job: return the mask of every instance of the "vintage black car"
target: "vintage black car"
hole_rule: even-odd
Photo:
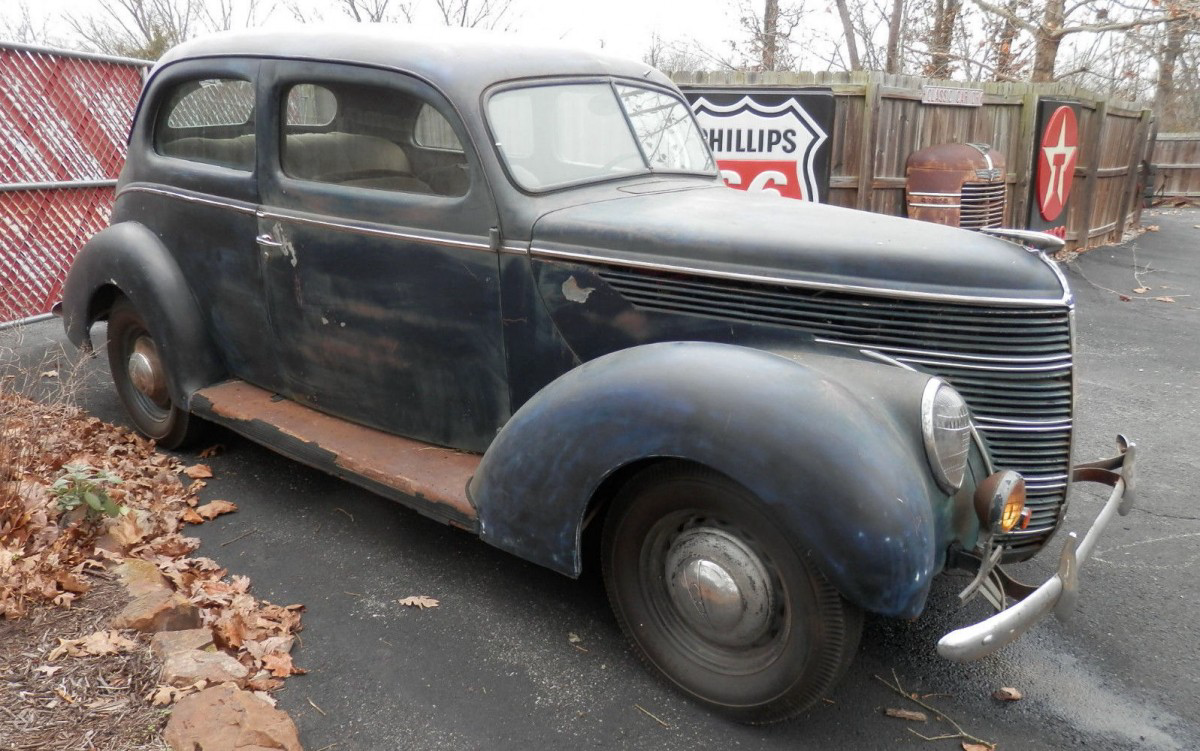
[[[198,39],[169,52],[147,76],[110,225],[86,244],[69,273],[61,309],[71,341],[87,348],[92,324],[105,319],[113,380],[134,425],[165,448],[183,447],[208,420],[474,533],[493,545],[572,577],[599,564],[619,623],[650,667],[687,694],[741,721],[768,722],[795,714],[826,693],[855,655],[864,611],[908,619],[923,612],[933,577],[951,567],[975,573],[962,599],[983,593],[1001,612],[943,637],[938,650],[952,660],[976,659],[1011,642],[1054,608],[1066,613],[1076,591],[1076,573],[1111,516],[1132,504],[1133,446],[1121,438],[1116,458],[1071,470],[1074,388],[1072,296],[1036,234],[1006,239],[724,187],[696,121],[671,80],[644,64],[499,38],[367,28],[357,31],[249,32]],[[1112,496],[1085,539],[1066,539],[1059,573],[1036,589],[1010,580],[1000,565],[1036,555],[1059,528],[1072,478],[1113,484]]]

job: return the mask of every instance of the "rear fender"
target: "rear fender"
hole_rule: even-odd
[[[485,455],[469,487],[478,511],[483,539],[507,551],[574,577],[581,572],[581,532],[591,499],[604,480],[623,467],[648,458],[678,458],[711,467],[746,487],[770,508],[803,553],[810,554],[845,598],[869,611],[910,618],[922,611],[932,576],[940,565],[938,534],[949,503],[930,475],[920,432],[920,393],[929,376],[847,358],[803,354],[790,357],[725,344],[677,342],[634,347],[601,357],[563,375],[528,401],[507,423]]]
[[[109,308],[118,293],[127,297],[143,317],[167,364],[170,375],[169,389],[173,402],[186,409],[193,392],[225,377],[226,369],[209,335],[204,317],[180,268],[156,235],[138,222],[122,222],[109,227],[92,237],[75,258],[64,285],[62,310],[65,330],[70,342],[83,349],[91,349],[89,333],[94,323],[107,317]]]

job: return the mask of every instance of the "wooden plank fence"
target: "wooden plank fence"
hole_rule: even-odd
[[[1184,199],[1191,203],[1200,203],[1200,133],[1159,133],[1156,139],[1152,159],[1154,179],[1151,189],[1154,199]]]
[[[866,72],[791,73],[787,72],[673,72],[675,83],[707,87],[829,87],[835,95],[829,203],[894,215],[904,214],[905,160],[913,151],[942,142],[986,142],[1005,155],[1008,167],[1009,204],[1004,226],[1025,227],[1034,168],[1038,97],[1072,99],[1080,104],[1079,143],[1066,236],[1069,248],[1088,247],[1116,241],[1141,218],[1141,168],[1152,123],[1150,110],[1140,103],[1110,100],[1080,88],[1063,84],[939,81],[919,77]],[[922,85],[983,89],[982,107],[922,104]]]

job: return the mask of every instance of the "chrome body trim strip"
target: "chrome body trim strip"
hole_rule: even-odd
[[[961,204],[957,203],[947,203],[943,204],[931,203],[919,203],[913,202],[908,204],[911,207],[945,208],[961,208]]]
[[[259,209],[256,213],[259,218],[303,224],[370,236],[404,240],[427,244],[481,251],[491,253],[495,252],[487,242],[464,241],[378,228],[360,224],[329,220],[265,209]]]
[[[531,247],[529,252],[531,256],[545,259],[677,273],[737,281],[880,296],[898,299],[985,305],[997,304],[1027,307],[1065,306],[1066,301],[1062,299],[989,297],[925,292],[812,281],[733,272],[728,272],[677,265],[671,265],[565,251]]]
[[[120,189],[116,195],[117,200],[127,193],[143,193],[164,196],[190,202],[221,208],[225,208],[244,214],[255,214],[256,208],[249,204],[238,203],[180,191],[140,185],[129,185]]]
[[[527,246],[521,246],[503,245],[499,250],[500,253],[510,255],[529,255],[529,250]]]
[[[906,360],[918,364],[953,367],[968,370],[977,370],[993,372],[1011,372],[1015,373],[1028,372],[1049,372],[1063,370],[1071,367],[1071,361],[1060,362],[1056,364],[1040,365],[1029,367],[1004,367],[972,364],[964,362],[957,362],[919,357],[905,357]]]
[[[1065,361],[1068,366],[1073,355],[1069,354],[1035,357],[980,356],[915,349],[885,345],[871,348],[876,351],[894,353],[898,355],[910,355],[951,358],[971,362],[1020,363],[1041,364]],[[822,337],[815,337],[815,341],[823,343],[854,348],[859,348],[863,345]]]
[[[1010,425],[986,425],[982,424],[978,425],[978,429],[986,433],[993,432],[1045,432],[1068,431],[1073,430],[1073,424],[1068,423],[1048,426],[1041,426],[1034,424]]]
[[[1029,425],[1056,426],[1069,428],[1072,424],[1071,418],[1054,420],[1012,420],[1000,418],[984,418],[980,417],[980,422],[1003,426],[1004,425]]]

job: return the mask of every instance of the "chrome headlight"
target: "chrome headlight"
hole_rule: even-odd
[[[955,493],[963,484],[967,465],[971,435],[971,422],[968,407],[960,395],[946,383],[934,377],[927,384],[922,395],[922,429],[927,456],[934,476],[941,487],[949,493]]]

